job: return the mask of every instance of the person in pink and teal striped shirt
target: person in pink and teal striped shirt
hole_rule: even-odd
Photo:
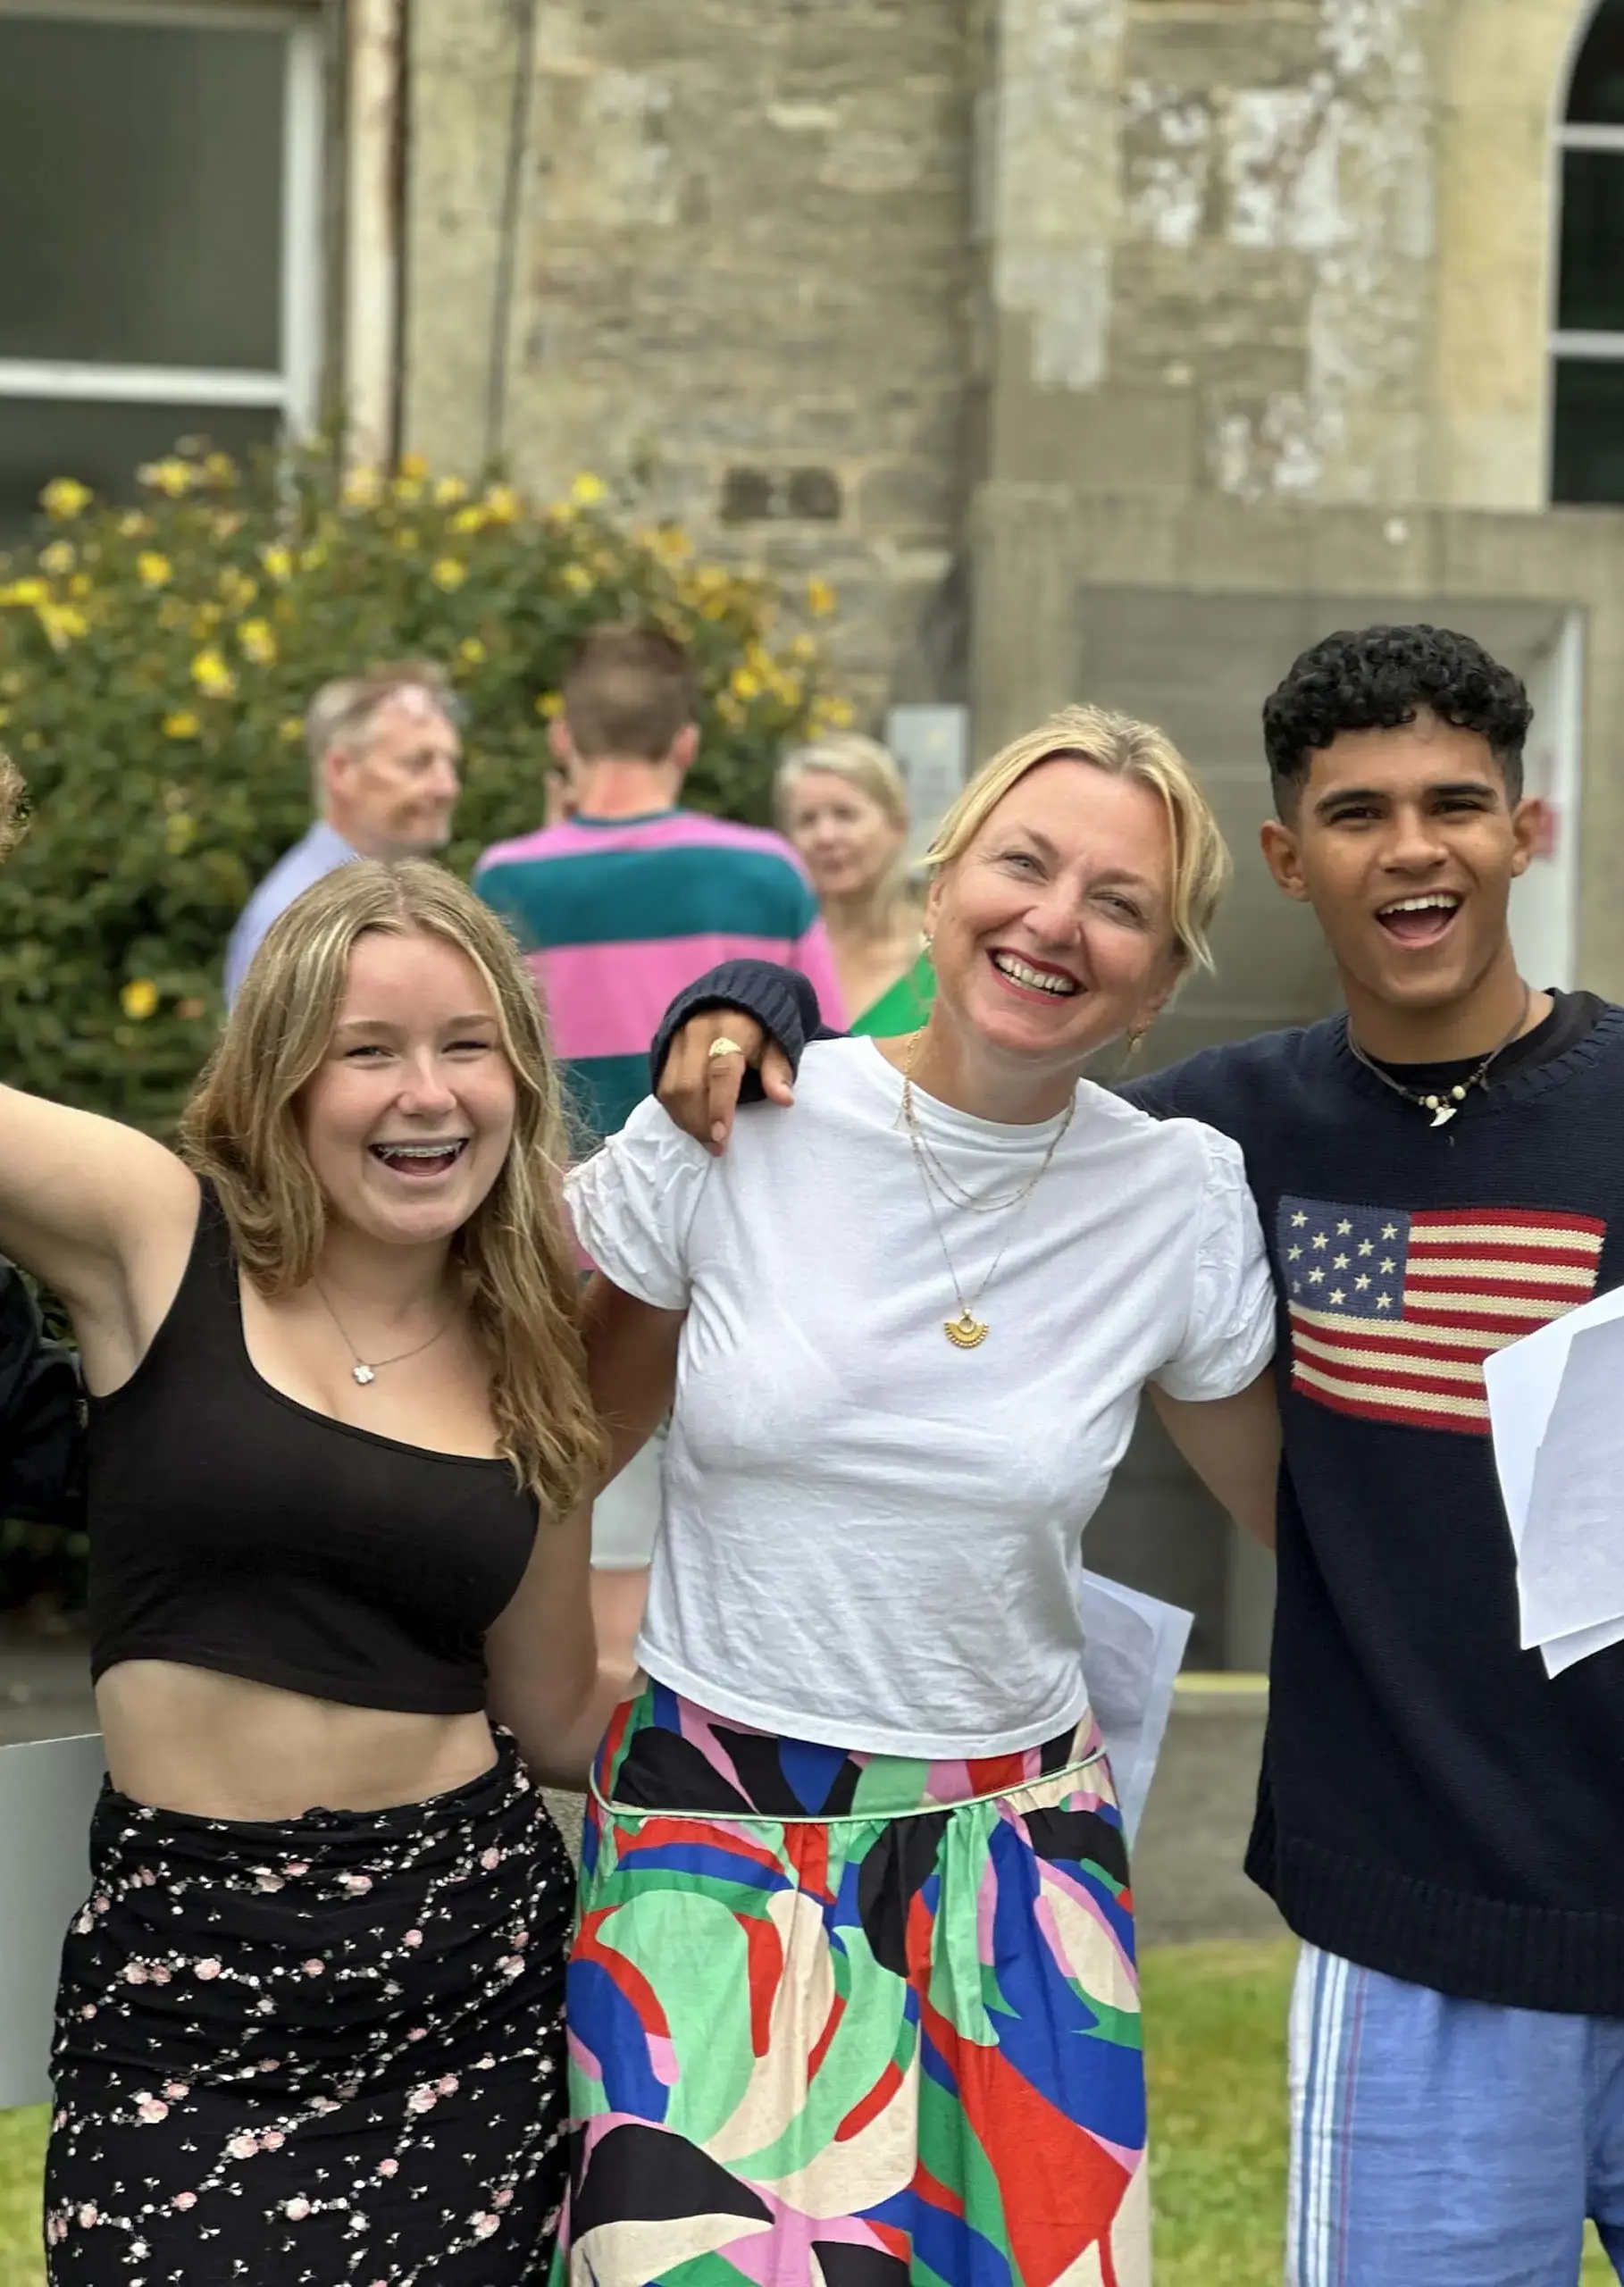
[[[555,1048],[569,1078],[583,1148],[618,1130],[649,1089],[648,1046],[673,995],[720,962],[756,955],[802,970],[815,987],[826,1024],[845,1024],[837,973],[809,879],[798,856],[780,835],[679,807],[681,789],[698,747],[694,673],[682,646],[658,629],[612,623],[589,634],[563,683],[564,711],[550,728],[554,758],[567,777],[574,816],[485,850],[474,868],[473,887],[514,928],[546,1004]]]
[[[563,683],[564,708],[549,737],[567,816],[482,853],[473,886],[514,928],[540,993],[573,1100],[580,1155],[620,1128],[651,1087],[648,1049],[671,998],[717,965],[756,954],[802,971],[816,991],[825,1023],[843,1028],[846,1019],[836,968],[808,872],[788,842],[776,834],[680,808],[681,787],[698,748],[696,678],[682,646],[657,629],[611,623],[589,634]],[[592,1530],[592,1602],[601,1661],[623,1668],[628,1680],[661,1507],[660,1438],[653,1440],[596,1503]]]

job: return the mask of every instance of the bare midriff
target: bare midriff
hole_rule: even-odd
[[[130,1659],[109,1669],[97,1684],[96,1697],[112,1783],[121,1793],[141,1804],[186,1815],[231,1822],[286,1822],[317,1808],[368,1812],[422,1802],[466,1785],[490,1768],[494,1759],[490,1728],[484,1714],[423,1714],[349,1706],[230,1675],[166,1661]]]

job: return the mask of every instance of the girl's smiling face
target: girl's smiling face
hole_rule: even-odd
[[[514,1133],[516,1092],[492,993],[473,959],[444,939],[421,932],[403,935],[374,930],[358,938],[350,958],[346,988],[325,1057],[297,1098],[297,1115],[309,1161],[332,1212],[348,1225],[388,1244],[416,1244],[443,1242],[467,1222],[493,1188],[506,1158]]]

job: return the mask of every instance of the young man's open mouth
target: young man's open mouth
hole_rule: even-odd
[[[1377,909],[1376,917],[1385,933],[1397,942],[1409,947],[1426,948],[1443,941],[1463,902],[1462,894],[1455,891],[1438,890],[1415,893],[1393,901]]]

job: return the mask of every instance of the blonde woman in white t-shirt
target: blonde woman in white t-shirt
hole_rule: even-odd
[[[1193,1121],[1153,1121],[1083,1076],[1100,1049],[1143,1032],[1207,945],[1228,861],[1190,770],[1159,731],[1078,708],[1003,750],[965,791],[938,837],[927,917],[939,985],[929,1024],[908,1039],[826,1041],[806,1053],[794,1116],[745,1110],[722,1158],[647,1105],[570,1183],[580,1236],[599,1269],[589,1303],[594,1389],[624,1459],[673,1398],[664,1524],[639,1651],[648,1684],[615,1714],[599,1760],[585,1854],[583,1922],[568,1985],[576,2137],[567,2266],[592,2287],[643,2287],[714,2255],[754,2281],[1089,2280],[1134,2287],[1149,2279],[1143,2087],[1127,1860],[1110,1774],[1087,1703],[1074,1588],[1081,1534],[1129,1439],[1142,1388],[1227,1506],[1267,1536],[1274,1503],[1273,1305],[1260,1233],[1235,1144]]]

